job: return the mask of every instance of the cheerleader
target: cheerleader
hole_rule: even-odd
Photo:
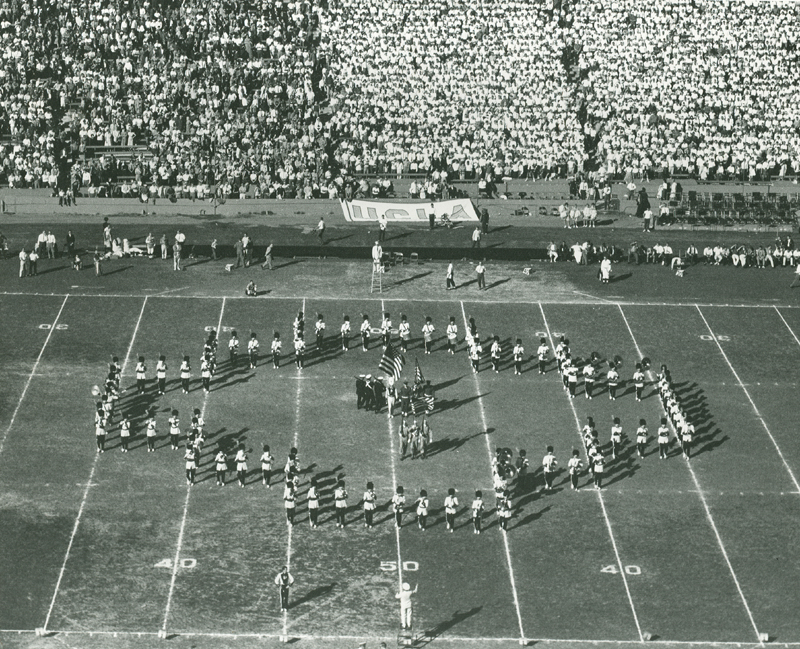
[[[425,323],[422,328],[422,330],[424,341],[424,354],[431,354],[432,344],[432,338],[435,328],[432,322],[432,318],[427,315]]]
[[[648,437],[648,430],[645,419],[639,419],[639,425],[636,436],[637,453],[640,458],[644,458],[645,449]]]
[[[284,499],[284,505],[286,513],[287,524],[293,527],[296,507],[296,489],[293,481],[287,481],[285,487],[283,499]]]
[[[659,455],[660,459],[667,459],[668,454],[669,436],[669,429],[667,425],[667,418],[661,418],[660,426],[657,431],[657,441],[659,448]]]
[[[170,441],[172,450],[179,450],[180,427],[179,412],[177,409],[173,409],[168,420]]]
[[[401,351],[406,352],[408,351],[408,346],[410,339],[410,325],[405,314],[401,314],[401,320],[398,327],[398,335],[399,333]]]
[[[144,394],[146,389],[146,373],[147,369],[144,356],[139,356],[135,371],[136,375],[137,387],[138,394]]]
[[[262,455],[260,459],[261,463],[262,483],[268,487],[266,488],[271,488],[271,471],[274,458],[271,454],[269,445],[264,445]]]
[[[183,357],[183,360],[180,367],[180,375],[183,393],[188,395],[189,391],[189,381],[191,376],[190,357],[187,355]]]
[[[346,352],[349,351],[349,343],[351,331],[351,327],[350,320],[349,316],[344,315],[343,322],[340,328],[341,340],[342,346],[342,350]]]
[[[220,447],[215,457],[216,486],[226,486],[225,477],[227,469],[227,456]]]
[[[259,344],[256,333],[253,332],[249,341],[248,342],[248,347],[249,365],[250,369],[256,369],[257,365]]]
[[[318,528],[319,502],[318,482],[316,477],[311,479],[311,483],[307,493],[307,505],[309,516],[310,528]]]
[[[500,358],[502,351],[499,335],[494,335],[492,343],[490,349],[490,353],[492,368],[495,372],[495,373],[499,373],[499,368]]]
[[[156,366],[157,390],[159,395],[165,395],[166,377],[167,366],[165,355],[160,355]]]
[[[376,505],[376,495],[374,489],[374,485],[371,481],[366,483],[366,490],[362,498],[365,522],[364,527],[367,528],[373,528],[373,518]]]
[[[514,373],[518,376],[522,374],[522,365],[525,351],[520,338],[516,338],[515,345],[512,351],[514,364]]]
[[[129,448],[130,435],[130,431],[131,423],[129,417],[125,414],[123,414],[120,424],[120,440],[122,449],[122,452],[128,452]]]
[[[416,501],[416,517],[419,529],[426,532],[427,524],[427,519],[429,507],[429,501],[427,491],[422,489],[419,496]]]
[[[362,343],[362,351],[366,352],[368,350],[368,346],[370,335],[371,326],[367,315],[362,313],[363,319],[360,328],[361,339]]]
[[[348,494],[345,488],[345,482],[340,479],[334,492],[334,501],[336,514],[337,526],[338,528],[343,529],[346,523],[347,499]]]
[[[231,336],[228,343],[229,355],[229,360],[231,367],[235,367],[237,363],[238,357],[239,347],[239,343],[238,336],[236,330],[231,330]]]
[[[184,456],[185,462],[185,468],[187,483],[187,485],[194,485],[195,476],[197,467],[196,460],[196,454],[194,446],[189,442],[186,446],[186,451]]]
[[[237,451],[235,459],[236,465],[238,482],[240,487],[244,488],[246,479],[247,469],[247,456],[245,452],[245,444],[240,444]]]
[[[317,353],[321,354],[323,352],[324,342],[324,337],[326,325],[322,314],[317,314],[317,320],[315,324],[316,348]]]
[[[473,534],[480,534],[482,529],[482,518],[485,507],[482,498],[482,490],[476,490],[474,499],[471,505],[471,516],[473,524]]]
[[[448,343],[448,352],[452,355],[454,355],[456,350],[458,333],[458,328],[454,316],[450,316],[446,330],[446,334]]]
[[[392,498],[392,506],[394,514],[396,528],[398,529],[402,527],[402,517],[406,501],[406,498],[404,494],[404,488],[401,486],[397,486],[396,491]]]
[[[612,458],[617,459],[617,452],[621,451],[622,437],[622,429],[619,417],[613,417],[613,424],[611,430],[611,444]]]

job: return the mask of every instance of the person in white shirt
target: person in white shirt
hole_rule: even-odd
[[[408,583],[403,583],[400,592],[395,595],[396,599],[400,600],[401,612],[401,629],[411,629],[412,625],[412,595],[418,592],[418,586],[415,586],[413,591]]]
[[[542,462],[545,484],[545,490],[550,491],[553,487],[553,482],[555,475],[556,468],[558,463],[553,452],[554,450],[553,446],[547,446],[546,454],[543,458]]]
[[[429,501],[427,491],[422,489],[419,497],[416,501],[416,515],[419,529],[422,531],[426,531],[427,527],[427,519],[429,507]]]
[[[454,265],[452,261],[450,261],[447,268],[446,277],[446,290],[456,289],[456,286],[454,280]]]
[[[383,250],[381,245],[379,241],[375,241],[372,250],[373,272],[382,272],[383,270],[382,257],[383,259]]]
[[[444,503],[445,509],[446,526],[448,531],[452,533],[454,532],[455,524],[455,518],[458,506],[458,499],[456,495],[456,490],[453,488],[448,488],[448,495],[445,499]]]
[[[571,483],[571,489],[578,490],[578,477],[582,464],[579,456],[579,452],[577,449],[573,449],[572,456],[569,460],[567,465]]]

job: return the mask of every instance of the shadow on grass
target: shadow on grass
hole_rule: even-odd
[[[430,275],[434,271],[426,271],[428,272],[419,273],[410,277],[394,282],[393,286],[399,286]]]
[[[321,598],[328,594],[338,585],[335,581],[333,583],[318,587],[310,591],[299,598],[291,604],[290,608],[295,608],[309,601]]]

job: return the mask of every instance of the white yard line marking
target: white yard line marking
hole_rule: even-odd
[[[608,516],[602,493],[602,491],[598,490],[596,492],[611,543],[617,562],[629,603],[640,641],[644,642],[644,638],[626,575],[615,538],[610,520]],[[583,447],[583,440],[581,437],[581,430],[580,421],[573,400],[568,398],[575,422],[577,434]],[[539,307],[545,328],[552,348],[556,347],[552,335],[544,310],[540,302]]]
[[[574,290],[572,292],[577,295],[580,295],[605,302],[606,303],[615,303],[614,301],[603,297],[598,296]]]
[[[387,422],[390,445],[391,468],[392,480],[392,497],[396,493],[397,487],[396,460],[395,456],[394,433],[393,418],[387,418]],[[403,571],[401,554],[400,533],[399,529],[395,524],[395,531],[397,555],[398,583],[398,592],[401,592],[403,580]],[[385,307],[384,300],[381,300],[381,313],[385,312]],[[402,610],[400,616],[402,625]]]
[[[90,489],[93,485],[93,479],[97,466],[99,453],[95,453],[91,469],[82,497],[78,512],[70,537],[68,544],[45,620],[42,628],[46,631],[52,614],[71,551],[88,498]],[[148,297],[145,297],[121,368],[120,377],[124,376],[138,331],[147,302]],[[51,333],[56,327],[51,327]]]
[[[698,305],[697,310],[713,339],[722,356],[751,405],[756,415],[770,439],[793,483],[797,492],[800,493],[800,484],[787,462],[779,446],[747,389],[734,368],[716,336],[712,330],[702,311]]]
[[[48,333],[26,382],[20,397],[7,427],[0,442],[0,454],[2,454],[7,437],[14,424],[31,382],[35,374],[41,359],[54,331],[56,331],[56,326],[66,304],[69,294],[67,294],[64,299],[58,312],[54,320],[50,326]]]
[[[299,439],[300,416],[301,408],[301,398],[303,382],[298,380],[297,385],[295,403],[295,415],[292,447],[297,448]],[[286,563],[287,568],[291,571],[292,542],[293,536],[293,526],[288,524]],[[284,611],[282,618],[283,632],[282,637],[287,637],[289,628],[288,617],[288,611]],[[302,311],[305,318],[306,312],[306,298],[303,298],[302,307]],[[298,376],[297,378],[301,378],[299,367],[297,370]]]
[[[769,309],[777,307],[783,309],[798,309],[800,306],[792,304],[776,305],[768,304],[734,304],[687,302],[652,302],[620,301],[616,300],[608,300],[614,304],[620,304],[624,306],[704,307],[718,307],[760,309]],[[64,296],[94,298],[143,298],[148,296],[144,293],[113,293],[109,294],[49,293],[9,291],[2,291],[0,295],[19,296]],[[579,305],[583,306],[591,303],[586,300],[577,300],[561,299],[555,297],[551,299],[523,300],[514,301],[481,299],[478,303],[499,305],[518,304],[534,305],[538,304]],[[177,295],[148,295],[152,298],[165,299],[195,299],[218,300],[224,298],[231,300],[252,300],[252,298],[237,293],[228,295],[197,294]],[[283,295],[266,295],[258,297],[263,300],[283,300],[312,299],[319,301],[340,301],[347,298],[343,297],[319,296]],[[426,302],[441,303],[444,298],[416,298],[385,298],[390,302]]]
[[[157,632],[147,631],[124,631],[54,630],[49,632],[56,636],[107,636],[124,638],[157,636]],[[710,641],[650,640],[646,645],[670,645],[704,647],[755,647],[764,646],[760,643],[727,641]],[[529,644],[551,643],[556,644],[580,644],[641,645],[642,641],[634,640],[582,639],[552,638],[526,638]],[[280,638],[279,634],[250,632],[237,633],[223,632],[187,632],[179,632],[179,636],[203,638],[221,638],[232,639],[243,638],[271,639]],[[386,636],[326,635],[294,634],[293,637],[301,640],[348,641],[361,641],[374,642],[395,640]],[[462,643],[472,642],[479,643],[518,643],[519,637],[463,637],[447,635],[435,638],[437,643],[455,642]],[[34,634],[35,630],[0,630],[0,634]],[[777,647],[793,647],[800,646],[800,642],[775,642]]]
[[[689,460],[684,458],[687,467],[689,471],[704,509],[706,517],[715,535],[719,548],[728,567],[730,573],[757,638],[759,639],[759,643],[763,645],[760,639],[760,634],[752,613],[732,565],[714,520],[711,514],[710,509],[695,472]],[[618,307],[632,340],[637,352],[638,358],[644,358],[643,354],[637,342],[631,327],[625,314],[621,306],[619,304]],[[654,378],[652,372],[648,369],[647,373],[651,382]],[[668,418],[669,423],[675,435],[675,430],[670,418]]]
[[[526,640],[524,630],[518,595],[509,544],[507,532],[500,528],[504,546],[509,577],[520,634],[519,640],[522,642]],[[473,372],[473,376],[475,387],[483,429],[490,470],[491,472],[492,460],[493,456],[488,433],[488,425],[482,397],[479,379],[477,374]],[[469,331],[469,325],[463,301],[460,302],[465,329],[465,333]]]
[[[170,583],[163,621],[160,633],[165,636],[173,598],[182,547],[183,540],[187,518],[192,486],[187,484],[185,499],[173,563]],[[218,335],[221,331],[223,317],[225,309],[226,299],[223,297],[217,328],[216,330]],[[207,392],[204,396],[203,403],[201,409],[201,418],[205,418],[206,409],[210,392]]]
[[[800,340],[783,316],[777,306],[773,307],[789,331],[799,346],[800,344]]]

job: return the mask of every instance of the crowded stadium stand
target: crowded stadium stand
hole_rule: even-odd
[[[469,0],[453,3],[437,0],[297,0],[138,0],[30,3],[14,0],[0,5],[1,56],[0,61],[0,184],[13,188],[47,188],[61,195],[148,198],[331,198],[393,194],[391,180],[414,178],[417,197],[457,195],[461,182],[475,185],[487,196],[509,179],[571,179],[602,188],[603,180],[682,178],[723,182],[754,182],[797,177],[800,167],[800,53],[800,4],[778,0],[664,0],[653,4],[626,0]],[[734,198],[673,197],[676,218],[702,217],[701,208],[735,219],[746,210]],[[754,197],[749,202],[771,212],[770,203]]]

